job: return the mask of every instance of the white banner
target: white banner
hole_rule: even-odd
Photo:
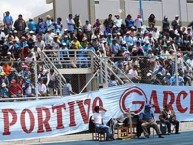
[[[193,121],[193,92],[192,87],[181,87],[146,85],[140,84],[136,86],[126,85],[108,88],[86,94],[87,93],[74,96],[70,96],[58,99],[51,99],[30,101],[20,102],[0,102],[0,141],[11,140],[19,140],[37,138],[47,137],[57,135],[68,134],[75,133],[83,131],[88,130],[89,117],[93,114],[93,110],[95,106],[99,105],[103,105],[107,110],[104,121],[106,122],[111,118],[115,118],[126,112],[129,107],[132,112],[134,112],[137,114],[143,111],[145,103],[151,103],[154,107],[155,114],[157,119],[160,112],[166,104],[172,104],[173,109],[176,113],[178,120],[183,121]]]

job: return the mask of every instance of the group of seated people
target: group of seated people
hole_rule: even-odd
[[[165,108],[161,112],[159,116],[160,127],[159,129],[158,124],[154,116],[154,114],[152,110],[151,109],[152,106],[150,104],[146,104],[145,107],[144,111],[142,112],[138,115],[132,116],[137,118],[137,126],[136,131],[137,129],[137,134],[136,134],[138,138],[140,137],[142,132],[144,133],[144,137],[147,138],[149,138],[150,134],[150,127],[152,127],[156,132],[159,138],[165,138],[161,135],[163,135],[166,133],[161,131],[160,132],[162,124],[165,124],[167,127],[167,131],[169,136],[171,134],[173,130],[171,130],[171,124],[173,124],[175,129],[175,134],[179,134],[179,122],[176,118],[175,112],[171,109],[170,110],[170,105],[167,105],[163,107]],[[103,117],[105,113],[107,110],[101,106],[96,106],[95,108],[95,112],[92,117],[91,115],[91,120],[94,125],[97,132],[104,131],[106,134],[106,139],[107,141],[111,141],[115,139],[114,138],[116,124],[121,123],[126,126],[129,127],[130,122],[129,121],[128,114],[126,118],[125,115],[121,115],[121,117],[115,119],[111,119],[110,122],[107,123],[108,125],[103,124]]]

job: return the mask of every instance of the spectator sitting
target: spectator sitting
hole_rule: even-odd
[[[6,76],[10,75],[11,73],[11,66],[6,62],[5,61],[3,65],[2,68],[3,66],[3,71],[4,71]]]
[[[31,83],[30,79],[28,79],[24,82],[26,83],[23,83],[22,87],[24,92],[24,95],[27,97],[34,97],[35,96],[34,91],[34,87]]]
[[[42,78],[39,78],[38,81],[38,95],[41,96],[46,96],[47,94],[47,88],[45,84],[44,83]]]
[[[22,97],[23,95],[23,90],[21,86],[17,83],[15,79],[11,80],[11,85],[10,83],[9,89],[11,97],[12,98],[18,97]]]
[[[146,138],[149,138],[149,134],[147,128],[148,127],[153,127],[156,131],[157,134],[159,138],[164,138],[161,134],[161,133],[155,120],[153,112],[151,111],[151,107],[148,103],[147,105],[146,103],[144,112],[141,113],[139,117],[139,119],[142,124],[141,123],[142,129]]]
[[[116,80],[114,75],[112,74],[110,77],[110,81],[108,83],[108,87],[118,86],[118,84],[117,80]]]
[[[8,88],[7,88],[5,83],[2,83],[2,85],[0,89],[0,97],[4,98],[8,98],[9,96],[9,92]]]
[[[168,129],[168,134],[171,134],[171,123],[175,125],[175,134],[179,134],[179,121],[176,120],[176,116],[174,111],[170,109],[170,107],[171,106],[167,105],[163,107],[165,108],[164,109],[161,113],[159,117],[161,122],[166,124]]]

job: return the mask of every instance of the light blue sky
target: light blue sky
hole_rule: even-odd
[[[47,11],[51,9],[52,9],[52,4],[46,4],[46,0],[0,0],[0,19],[4,18],[3,17],[3,13],[6,11],[10,11],[10,15],[12,16],[14,20],[17,19],[18,15],[21,14],[22,14],[24,19],[27,20]]]

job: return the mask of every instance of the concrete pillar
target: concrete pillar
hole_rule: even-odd
[[[72,14],[72,1],[71,0],[67,0],[69,1],[69,14]]]
[[[92,25],[94,23],[96,18],[95,17],[95,0],[88,0],[88,9],[89,15],[89,19]]]
[[[124,20],[126,17],[125,4],[125,0],[120,0],[120,8],[122,11],[121,16],[121,20],[122,18],[124,23]]]

